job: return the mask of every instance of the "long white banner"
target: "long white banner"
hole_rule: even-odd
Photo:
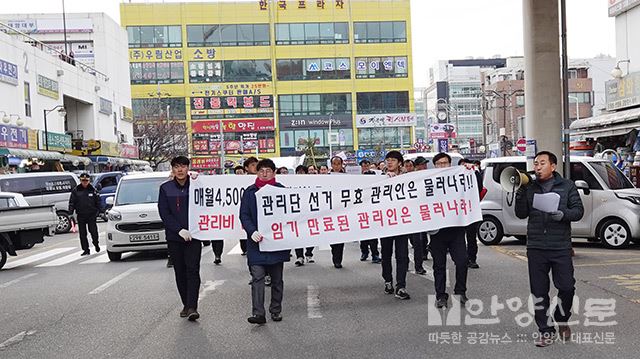
[[[458,165],[458,167],[420,171],[389,178],[376,176],[378,181],[371,183],[360,183],[354,180],[344,181],[338,185],[325,186],[321,188],[283,188],[268,186],[256,193],[259,231],[265,238],[259,246],[262,251],[272,251],[348,242],[352,241],[393,236],[433,230],[448,227],[469,225],[482,219],[478,187],[474,172]]]

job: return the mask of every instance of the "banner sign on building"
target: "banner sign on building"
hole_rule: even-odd
[[[609,7],[608,9],[609,17],[613,17],[629,10],[639,5],[640,5],[640,0],[609,0]]]
[[[14,85],[18,85],[18,68],[15,64],[0,59],[0,81],[3,82]]]
[[[192,121],[192,131],[195,133],[220,133],[220,123],[222,123],[223,128],[223,132],[250,132],[275,131],[274,118],[248,118],[246,119],[234,119],[216,120]]]
[[[67,33],[89,33],[93,32],[93,24],[91,18],[67,18],[63,25],[62,18],[41,18],[39,19],[23,19],[9,20],[5,23],[10,27],[18,31],[29,34],[50,34],[57,33],[62,34],[66,30]]]
[[[356,128],[386,127],[415,126],[417,117],[412,113],[405,113],[403,114],[378,114],[356,115]]]
[[[328,115],[320,115],[284,116],[280,116],[279,121],[279,128],[282,129],[311,128],[329,128],[329,121],[331,118],[331,124],[332,128],[352,128],[352,120],[351,115],[345,114],[337,114],[332,116]]]
[[[13,148],[26,149],[29,147],[28,142],[29,137],[27,128],[11,126],[2,124],[0,124],[0,147]]]
[[[367,175],[286,175],[277,177],[277,181],[290,188],[265,187],[257,193],[258,221],[261,233],[266,238],[260,245],[262,251],[270,251],[345,242],[432,230],[453,226],[464,226],[482,219],[476,179],[473,172],[460,166],[446,169],[435,169],[415,172],[391,178]],[[255,182],[255,176],[201,176],[191,182],[190,191],[190,219],[189,228],[194,238],[206,240],[217,239],[234,240],[246,237],[239,219],[239,207],[244,189]]]
[[[454,124],[444,123],[445,124],[438,123],[436,124],[429,124],[429,138],[434,139],[443,139],[456,138],[457,134],[456,129]]]
[[[239,96],[262,95],[268,94],[272,91],[270,82],[252,82],[248,83],[236,83],[214,84],[209,84],[191,85],[192,90],[190,95],[197,97],[203,96],[205,97],[216,96],[220,97],[225,96]]]
[[[37,74],[37,92],[42,95],[55,99],[59,99],[59,86],[58,82],[47,77]]]
[[[238,151],[254,153],[257,145],[259,153],[275,153],[275,136],[258,139],[257,133],[242,133],[242,135],[235,140],[224,140],[225,154],[238,154]],[[192,147],[194,155],[217,155],[220,153],[221,143],[219,134],[204,134],[194,133],[192,137]]]
[[[218,157],[193,157],[191,160],[191,168],[194,169],[215,169],[220,168],[220,158]]]
[[[128,121],[132,121],[133,119],[133,111],[131,108],[124,106],[122,106],[121,109],[122,111],[121,116],[122,120]]]
[[[640,105],[640,72],[636,72],[627,75],[623,78],[610,80],[606,82],[606,107],[607,111],[611,111],[625,108],[634,107]]]
[[[161,60],[175,61],[176,60],[183,60],[183,54],[182,49],[170,49],[163,48],[159,49],[129,49],[129,58],[130,62],[144,60],[154,61]]]
[[[65,134],[51,132],[47,131],[47,139],[48,147],[49,151],[70,152],[72,151],[72,136]],[[44,150],[47,146],[44,139],[44,131],[40,131],[40,144],[39,149]]]
[[[100,101],[99,112],[104,114],[111,115],[112,111],[112,101],[109,100],[101,97],[100,96],[99,101]]]
[[[192,119],[205,118],[211,116],[227,114],[269,113],[273,113],[273,97],[270,95],[262,95],[258,96],[238,96],[216,97],[191,97],[191,113]]]
[[[292,1],[280,0],[276,1],[262,0],[258,0],[259,9],[265,11],[269,9],[269,3],[272,3],[272,6],[276,7],[280,10],[295,9],[301,9],[303,10],[308,9],[315,8],[319,10],[323,10],[326,8],[330,8],[333,6],[337,9],[344,9],[346,4],[345,4],[347,0],[304,0]]]
[[[137,159],[139,158],[139,149],[137,146],[129,144],[120,144],[120,157],[126,158]]]

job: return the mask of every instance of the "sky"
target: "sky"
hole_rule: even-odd
[[[522,0],[411,0],[413,45],[414,83],[416,87],[426,85],[428,70],[439,60],[473,58],[489,58],[499,55],[503,57],[523,55]],[[607,15],[608,0],[567,0],[568,53],[571,58],[587,58],[602,54],[615,56],[615,20]],[[60,13],[62,8],[62,0],[26,0],[14,1],[4,0],[0,12],[5,13]],[[119,23],[119,5],[122,0],[65,0],[66,12],[105,12]],[[132,2],[146,2],[138,0]],[[163,2],[176,2],[170,0]]]

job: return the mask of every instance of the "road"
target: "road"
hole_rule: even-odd
[[[251,311],[249,279],[245,257],[241,256],[236,240],[227,242],[221,266],[214,266],[211,247],[204,247],[201,271],[200,321],[192,323],[177,316],[181,309],[171,269],[166,268],[166,253],[126,254],[122,262],[110,263],[103,252],[80,258],[79,242],[73,233],[49,238],[46,242],[9,259],[8,268],[0,272],[0,358],[291,358],[295,357],[336,358],[352,357],[385,358],[391,357],[526,358],[533,356],[572,358],[602,357],[619,358],[635,357],[640,349],[636,335],[640,295],[640,245],[617,251],[603,249],[597,244],[581,242],[575,244],[578,304],[576,308],[573,342],[555,344],[546,348],[536,348],[532,343],[536,325],[523,326],[529,316],[525,306],[529,294],[525,249],[515,241],[505,240],[501,246],[489,247],[481,245],[478,262],[482,268],[469,271],[468,296],[478,301],[467,309],[454,306],[446,312],[435,310],[432,304],[434,291],[431,270],[424,276],[408,273],[407,287],[412,300],[401,301],[383,293],[380,265],[359,261],[359,249],[356,243],[346,245],[344,269],[333,269],[329,248],[316,249],[316,263],[297,268],[292,262],[285,265],[285,289],[282,322],[253,327],[246,320]],[[492,295],[503,308],[491,313]],[[438,325],[444,313],[449,315],[447,325]],[[472,324],[473,319],[486,320],[481,324]],[[98,229],[104,234],[105,224],[101,223]],[[518,309],[519,297],[525,307]],[[613,321],[605,326],[593,325]]]

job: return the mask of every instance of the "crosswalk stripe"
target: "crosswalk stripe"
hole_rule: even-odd
[[[135,271],[139,269],[140,268],[132,268],[117,276],[100,286],[89,292],[89,295],[92,295],[97,294],[105,290],[116,283],[129,275]]]
[[[226,254],[229,255],[238,255],[242,253],[241,247],[239,242]]]
[[[77,253],[73,253],[68,255],[36,266],[37,267],[48,267],[59,266],[71,263],[72,262],[80,260],[84,258],[86,258]]]
[[[91,259],[82,262],[79,264],[91,264],[102,263],[106,263],[110,262],[110,261],[106,252],[105,252],[96,256]]]
[[[62,248],[58,248],[34,255],[14,261],[7,263],[4,268],[9,269],[28,264],[57,255],[63,253],[73,250],[78,249],[74,247],[64,247]]]

